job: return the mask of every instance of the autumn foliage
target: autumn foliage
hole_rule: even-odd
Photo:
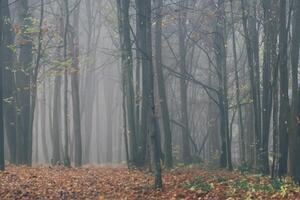
[[[246,175],[237,171],[233,172],[225,171],[206,170],[198,168],[180,168],[163,172],[164,186],[162,190],[157,190],[153,189],[153,179],[151,173],[145,173],[144,171],[134,170],[130,171],[123,167],[117,167],[109,168],[92,166],[80,168],[74,168],[68,169],[61,167],[49,167],[43,166],[34,168],[9,166],[6,171],[0,173],[0,199],[97,199],[101,200],[108,199],[184,199],[277,199],[300,199],[300,188],[295,185],[287,178],[282,180],[276,179],[272,179],[258,175]]]

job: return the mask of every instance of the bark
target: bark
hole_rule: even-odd
[[[43,83],[43,87],[42,96],[40,107],[41,116],[40,120],[41,124],[41,135],[42,147],[44,158],[46,163],[49,163],[49,158],[47,142],[46,131],[46,104],[46,83],[44,79]],[[38,119],[37,117],[36,119]]]
[[[262,172],[265,174],[269,174],[269,152],[268,154],[269,146],[269,139],[270,125],[272,106],[272,88],[271,71],[274,63],[272,60],[273,56],[271,55],[276,47],[277,40],[276,27],[274,27],[274,19],[277,19],[274,16],[274,7],[272,7],[271,1],[268,0],[264,2],[263,6],[264,10],[264,33],[265,37],[264,48],[264,56],[263,79],[263,83],[262,106],[262,153],[262,160],[261,158],[262,164]]]
[[[148,74],[150,81],[150,88],[150,93],[148,102],[150,102],[151,110],[150,114],[151,120],[151,125],[150,123],[151,129],[150,128],[151,147],[152,153],[154,166],[155,184],[155,188],[162,188],[161,166],[160,161],[160,154],[161,156],[160,147],[160,138],[159,129],[156,111],[155,107],[154,88],[154,72],[152,60],[152,44],[151,39],[152,41],[151,32],[151,1],[145,0],[143,2],[146,6],[146,24],[148,32],[147,33],[147,45],[146,52],[148,57],[149,74]]]
[[[137,40],[139,54],[141,59],[142,73],[142,94],[141,121],[141,125],[139,129],[140,131],[138,136],[139,140],[138,143],[139,161],[138,165],[143,166],[145,165],[146,155],[147,141],[147,137],[149,130],[148,124],[149,122],[150,103],[149,100],[150,85],[149,72],[149,60],[152,59],[148,57],[146,47],[147,49],[147,29],[146,22],[147,24],[146,11],[146,4],[142,1],[137,1],[137,13],[139,21],[138,28],[139,34]]]
[[[3,23],[2,28],[3,35],[2,37],[1,50],[0,56],[1,54],[0,66],[3,66],[3,99],[4,99],[3,103],[4,125],[8,143],[10,159],[10,163],[16,164],[16,108],[15,110],[16,103],[15,94],[16,88],[14,79],[13,66],[14,54],[12,50],[8,47],[14,44],[14,34],[11,28],[12,27],[11,22],[10,12],[8,2],[8,0],[2,0],[2,5],[1,3],[3,17],[6,19],[6,23]]]
[[[80,8],[80,4],[78,4],[75,9],[74,12],[73,29],[74,27],[73,34],[73,40],[71,44],[72,54],[72,65],[73,71],[71,75],[72,98],[73,105],[72,107],[73,109],[73,126],[75,146],[75,166],[78,166],[77,167],[82,165],[82,146],[81,125],[80,100],[79,93],[79,34],[79,20]]]
[[[279,24],[280,28],[279,35],[279,61],[280,83],[280,100],[279,123],[279,167],[278,172],[279,176],[283,176],[287,173],[288,149],[288,133],[290,118],[289,120],[290,114],[289,100],[288,91],[288,80],[287,57],[287,39],[286,16],[286,0],[280,0],[280,11]]]
[[[294,178],[296,182],[300,182],[300,160],[298,159],[298,155],[300,151],[300,147],[299,120],[299,113],[297,112],[299,107],[299,89],[298,76],[299,54],[299,50],[300,40],[299,36],[300,32],[300,1],[294,1],[293,22],[292,36],[291,43],[291,48],[290,53],[291,51],[292,84],[292,98],[291,121],[291,131],[289,139],[289,164],[290,168],[289,169],[290,173]]]
[[[162,55],[162,11],[163,1],[161,0],[156,0],[155,3],[155,7],[156,11],[155,16],[157,20],[156,19],[155,30],[155,65],[157,73],[157,77],[159,94],[159,102],[160,104],[162,117],[164,134],[164,140],[165,160],[165,164],[167,168],[171,168],[172,166],[172,136],[170,124],[170,120],[168,106],[165,86],[163,70]]]
[[[0,92],[0,100],[1,98],[0,105],[0,170],[4,170],[5,168],[4,151],[4,136],[3,119],[3,95],[3,85],[2,87],[3,79],[2,81],[3,73],[3,66],[1,66],[0,71],[0,81],[1,85]],[[4,22],[2,3],[2,0],[0,0],[0,7],[1,5],[0,12],[0,48],[3,44],[2,35],[3,34],[2,29]],[[2,59],[2,57],[0,57],[1,61]]]
[[[244,30],[247,53],[248,64],[250,79],[251,92],[253,103],[254,120],[255,136],[255,167],[257,170],[261,170],[260,161],[261,156],[260,152],[261,148],[261,116],[260,93],[260,82],[259,77],[260,77],[259,73],[258,50],[258,34],[256,26],[256,17],[254,12],[249,16],[250,11],[246,9],[246,4],[245,0],[241,0],[242,16],[243,30]]]
[[[219,90],[218,97],[220,116],[220,124],[221,144],[221,148],[220,163],[221,167],[226,167],[231,170],[232,169],[231,152],[231,146],[229,136],[229,128],[228,93],[228,82],[226,62],[226,48],[225,43],[226,45],[225,22],[225,9],[224,0],[218,0],[218,6],[216,23],[215,42],[214,40],[215,50],[216,62],[219,85]]]
[[[245,156],[245,145],[244,128],[242,110],[240,98],[240,85],[239,81],[238,64],[236,48],[236,44],[235,27],[234,19],[233,14],[233,4],[232,0],[231,1],[231,11],[232,29],[232,42],[233,46],[234,64],[235,81],[236,91],[236,100],[238,112],[239,123],[240,141],[241,144],[240,153],[241,164],[245,164],[246,163]]]
[[[68,117],[68,67],[66,64],[64,71],[64,129],[64,137],[65,141],[64,146],[64,164],[66,167],[70,167],[71,163],[70,164],[69,149],[69,136]],[[67,44],[68,36],[69,28],[68,30],[69,24],[69,5],[68,0],[64,0],[65,17],[64,30],[64,36],[63,38],[64,44],[63,43],[64,48],[64,62],[67,62]]]
[[[130,151],[129,149],[130,155],[130,162],[133,164],[137,164],[137,143],[136,138],[135,109],[134,91],[133,80],[133,71],[132,52],[130,34],[129,11],[129,6],[130,2],[127,0],[121,1],[117,0],[118,14],[118,23],[120,39],[120,46],[122,61],[122,77],[124,84],[123,93],[125,94],[126,106],[127,122],[128,126],[127,127],[129,135]]]
[[[189,135],[188,110],[187,100],[188,92],[188,84],[186,80],[187,75],[186,56],[186,39],[185,41],[186,33],[186,25],[187,15],[186,11],[182,10],[179,13],[178,19],[179,19],[178,23],[179,33],[178,32],[179,40],[179,53],[180,61],[179,65],[180,69],[180,72],[183,77],[180,81],[180,101],[181,123],[183,124],[182,131],[182,157],[184,164],[189,164],[191,161],[191,155],[189,141]],[[180,7],[184,7],[185,2],[180,2]]]
[[[18,61],[19,67],[16,73],[16,84],[17,90],[16,94],[17,100],[17,149],[17,164],[24,164],[31,165],[31,157],[32,151],[31,147],[32,141],[31,142],[32,136],[30,130],[30,108],[31,102],[30,87],[31,89],[30,81],[32,72],[31,67],[33,59],[32,53],[33,43],[31,36],[31,34],[26,31],[28,27],[31,27],[31,22],[28,4],[27,0],[17,2],[18,16],[18,22],[21,28],[21,33],[17,41],[20,49]]]

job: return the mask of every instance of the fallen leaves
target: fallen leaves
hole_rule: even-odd
[[[223,170],[205,170],[197,168],[181,168],[163,172],[164,189],[160,190],[156,190],[152,187],[153,183],[153,178],[151,174],[136,170],[130,171],[122,167],[109,168],[88,166],[88,167],[67,169],[63,168],[36,167],[32,168],[26,167],[22,167],[8,166],[6,172],[0,172],[0,199],[94,199],[98,200],[117,199],[168,199],[177,200],[181,199],[185,200],[200,199],[296,199],[300,199],[300,189],[289,180],[272,180],[267,177],[252,175],[244,175],[237,172],[231,172]]]

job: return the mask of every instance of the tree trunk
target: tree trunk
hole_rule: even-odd
[[[124,82],[124,87],[123,91],[125,95],[126,104],[126,108],[128,128],[130,148],[130,162],[136,165],[137,161],[137,144],[136,137],[135,110],[134,90],[133,81],[133,71],[132,52],[130,34],[129,8],[129,4],[130,4],[129,0],[117,0],[119,32],[120,37],[120,41],[122,62],[122,78]]]
[[[11,20],[9,7],[8,0],[3,0],[1,5],[2,9],[2,16],[6,19],[6,23],[3,23],[2,28],[3,33],[0,54],[1,55],[0,66],[3,66],[3,99],[4,99],[3,103],[4,125],[7,138],[10,156],[10,162],[16,165],[16,108],[15,110],[16,104],[15,94],[16,88],[14,79],[13,66],[14,54],[12,50],[8,47],[14,44],[14,34],[12,30]]]
[[[70,48],[72,52],[72,68],[71,81],[72,97],[73,107],[72,105],[73,110],[72,115],[73,113],[73,126],[75,147],[75,166],[78,167],[82,165],[82,152],[81,119],[80,107],[79,86],[79,34],[79,23],[80,5],[77,5],[74,11],[73,25],[72,40],[71,45],[70,43]]]
[[[226,62],[226,49],[225,42],[226,44],[225,37],[226,39],[225,32],[225,11],[224,0],[218,0],[218,4],[216,20],[216,24],[215,41],[214,40],[215,47],[215,51],[217,71],[218,78],[219,84],[219,91],[218,96],[220,115],[220,124],[221,146],[220,165],[225,168],[226,167],[231,170],[232,169],[231,152],[231,146],[229,136],[229,121],[228,98],[228,82]]]
[[[49,158],[47,142],[47,137],[46,132],[47,134],[46,123],[46,89],[46,80],[43,81],[42,97],[40,107],[41,116],[40,120],[41,124],[41,134],[42,146],[44,158],[46,163],[49,163]],[[37,117],[36,119],[38,119]]]
[[[20,24],[21,29],[21,33],[18,39],[18,43],[20,50],[18,62],[19,60],[19,66],[20,66],[16,73],[16,81],[17,93],[16,91],[18,113],[17,114],[17,163],[31,165],[31,156],[32,152],[31,145],[32,133],[29,132],[30,118],[30,102],[31,98],[30,91],[31,86],[30,84],[31,66],[33,58],[32,52],[33,44],[32,39],[30,33],[27,33],[27,28],[31,26],[32,21],[31,21],[29,12],[28,1],[24,0],[24,1],[17,1],[18,17],[18,21]]]
[[[300,161],[298,157],[300,150],[299,115],[298,111],[299,105],[299,89],[298,76],[299,54],[299,48],[300,40],[299,36],[300,32],[300,1],[294,1],[293,22],[292,31],[291,48],[290,53],[291,51],[292,81],[292,98],[291,121],[291,131],[289,139],[289,162],[290,170],[289,168],[290,173],[294,178],[296,182],[300,182]]]
[[[142,96],[141,119],[141,127],[138,129],[140,130],[138,138],[139,138],[139,145],[138,149],[139,155],[139,166],[145,166],[146,155],[147,141],[147,137],[149,130],[148,124],[149,122],[150,103],[148,98],[150,94],[149,95],[150,90],[149,69],[149,58],[146,52],[147,45],[147,41],[146,10],[147,9],[145,3],[142,1],[137,1],[137,7],[138,23],[139,21],[138,28],[139,34],[137,40],[139,54],[141,59],[142,73]]]
[[[288,134],[290,119],[290,109],[289,105],[288,86],[288,80],[287,57],[287,39],[286,16],[286,0],[280,0],[280,4],[279,31],[279,61],[280,83],[280,102],[279,125],[279,167],[278,172],[279,176],[284,176],[287,172],[288,150]]]
[[[3,84],[2,86],[3,80],[2,81],[3,73],[3,67],[1,64],[0,69],[0,81],[1,85],[0,90],[0,100],[1,98],[0,105],[0,170],[4,170],[5,169],[4,150],[4,137],[3,118]],[[4,22],[3,7],[2,0],[0,0],[0,7],[1,5],[0,12],[0,47],[2,47],[3,43],[3,39],[2,41],[3,35],[1,34],[3,34],[2,30]],[[2,60],[2,57],[0,57],[0,60]]]
[[[66,167],[70,167],[71,166],[69,154],[69,133],[68,120],[69,116],[68,111],[68,66],[65,66],[64,73],[64,129],[64,136],[65,140],[64,147],[64,164]],[[64,49],[64,60],[66,63],[67,59],[67,48],[68,36],[69,28],[68,30],[69,24],[69,5],[68,0],[64,0],[65,17],[64,30],[64,38],[63,36],[64,45],[63,43]]]
[[[162,55],[162,17],[163,19],[162,13],[163,1],[161,0],[156,0],[155,3],[155,7],[156,11],[155,16],[157,20],[156,19],[155,28],[155,65],[157,73],[157,77],[159,94],[159,101],[161,108],[162,119],[163,123],[164,137],[165,162],[165,164],[167,168],[171,168],[172,166],[172,136],[170,124],[170,120],[168,106],[165,86],[163,70]]]
[[[240,154],[241,164],[245,164],[246,163],[245,156],[245,145],[244,128],[242,111],[240,99],[240,85],[239,81],[238,64],[236,48],[236,44],[235,27],[234,19],[233,14],[233,4],[232,0],[231,1],[231,11],[232,29],[232,42],[233,46],[234,64],[235,79],[236,93],[236,100],[238,112],[239,123],[240,141],[241,145]]]
[[[272,64],[276,64],[272,59],[274,58],[272,54],[276,48],[277,39],[276,28],[276,24],[274,24],[274,20],[276,23],[276,17],[274,17],[274,6],[272,7],[271,1],[268,0],[264,2],[263,6],[264,10],[264,32],[265,36],[264,51],[264,56],[263,79],[263,83],[262,106],[262,148],[261,162],[262,168],[262,172],[265,174],[269,174],[269,152],[268,154],[269,146],[269,141],[270,125],[272,106],[272,86],[271,73],[272,67],[275,68]]]
[[[189,132],[188,111],[188,84],[186,80],[187,73],[186,58],[186,39],[185,41],[186,33],[186,25],[187,15],[186,11],[182,10],[179,11],[178,21],[178,25],[179,31],[178,35],[179,37],[179,46],[180,68],[180,72],[183,77],[180,81],[180,107],[182,128],[182,157],[184,164],[189,164],[191,161],[191,157],[189,141]],[[180,2],[180,7],[185,7],[185,2]]]
[[[249,71],[250,79],[251,92],[253,103],[254,120],[255,136],[255,165],[256,169],[261,170],[260,160],[261,156],[260,149],[261,151],[261,116],[260,95],[260,85],[259,76],[260,78],[259,72],[259,68],[257,47],[258,39],[256,27],[256,18],[255,13],[251,15],[249,20],[249,13],[250,11],[246,9],[246,5],[245,0],[241,0],[242,16],[243,30],[244,30],[247,53]],[[250,7],[253,8],[254,6]]]

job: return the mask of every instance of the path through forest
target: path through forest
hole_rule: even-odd
[[[207,170],[196,168],[180,168],[164,172],[164,186],[163,190],[156,190],[152,189],[153,181],[152,175],[143,171],[134,170],[130,171],[123,167],[117,166],[113,168],[90,166],[88,167],[67,169],[62,167],[33,167],[35,168],[9,166],[6,171],[0,173],[0,199],[97,199],[101,200],[108,199],[184,199],[248,199],[288,199],[300,199],[300,188],[289,182],[288,178],[282,181],[278,180],[272,180],[268,178],[257,175],[244,175],[239,172],[235,172]]]

